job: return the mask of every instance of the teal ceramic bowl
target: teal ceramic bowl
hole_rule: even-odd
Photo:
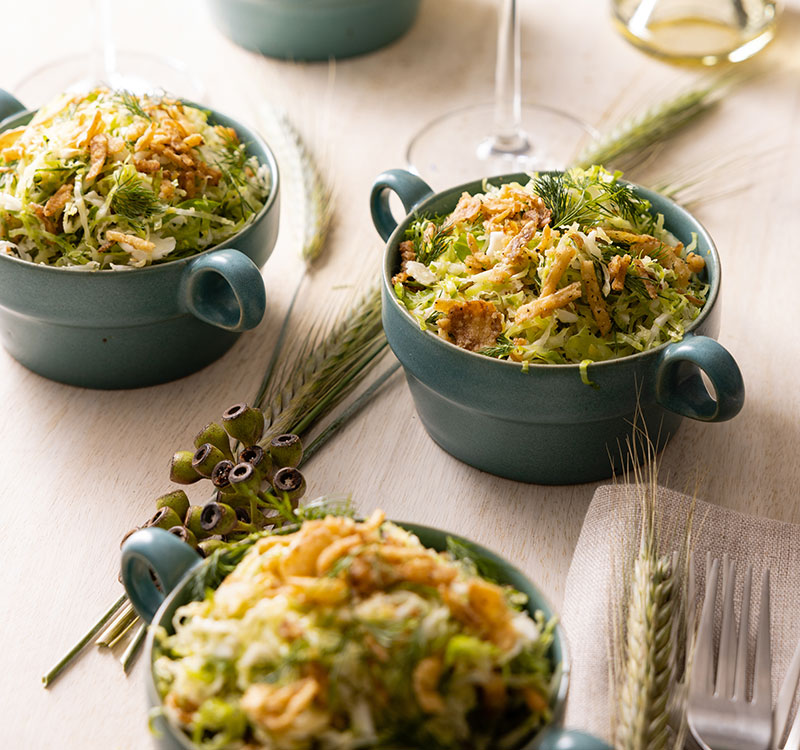
[[[145,648],[147,664],[146,688],[149,708],[158,708],[161,702],[156,687],[152,667],[154,659],[154,639],[156,627],[162,627],[169,633],[173,632],[172,620],[177,609],[192,600],[189,588],[191,574],[205,563],[190,547],[168,532],[158,528],[148,528],[135,533],[123,544],[121,568],[123,582],[130,600],[143,620],[151,625]],[[568,690],[569,674],[569,659],[565,634],[559,625],[549,655],[557,676],[551,698],[553,723],[542,730],[519,750],[609,750],[605,743],[580,732],[564,730],[560,726]],[[437,529],[409,523],[398,524],[416,535],[424,545],[441,551],[446,549],[448,537],[468,543],[478,558],[487,560],[498,573],[498,582],[511,585],[528,597],[527,609],[531,614],[540,609],[548,619],[554,615],[553,610],[534,584],[510,563],[489,550],[453,534]],[[161,750],[197,750],[197,746],[179,729],[160,714],[152,720],[154,744]],[[154,577],[158,582],[160,589],[153,582]]]
[[[404,34],[412,25],[418,13],[420,0],[208,0],[211,14],[221,31],[239,45],[272,57],[297,60],[323,60],[353,56],[369,52],[388,44]]]
[[[445,450],[471,466],[497,475],[521,481],[548,484],[568,484],[602,479],[624,467],[628,441],[634,443],[634,423],[645,430],[659,450],[677,430],[683,416],[711,423],[730,419],[741,410],[745,394],[741,374],[732,356],[715,339],[719,329],[720,260],[709,234],[691,215],[671,201],[643,188],[636,188],[665,219],[665,226],[687,245],[696,232],[699,252],[705,259],[710,292],[705,307],[683,339],[636,355],[590,365],[587,372],[595,387],[583,384],[578,365],[531,365],[527,373],[519,363],[494,359],[456,347],[430,331],[424,331],[396,298],[390,281],[400,266],[398,247],[409,225],[420,215],[443,215],[453,210],[462,191],[481,192],[481,180],[436,193],[416,176],[402,170],[391,170],[378,177],[371,192],[371,211],[377,231],[387,243],[382,272],[383,322],[388,342],[404,369],[418,414],[429,435]],[[398,226],[389,209],[390,192],[397,192],[409,214]],[[511,174],[488,180],[493,184],[514,181],[528,182],[525,174]],[[700,373],[708,377],[715,395],[708,393]]]
[[[115,389],[139,387],[169,381],[196,371],[223,355],[235,342],[242,331],[254,328],[264,316],[266,301],[261,269],[275,246],[279,223],[279,180],[276,160],[260,136],[222,114],[211,112],[212,121],[235,129],[251,154],[270,167],[273,191],[251,224],[230,239],[191,257],[139,269],[88,271],[51,267],[0,254],[0,338],[7,351],[26,367],[53,380],[90,388]],[[12,96],[0,91],[0,131],[26,124],[33,116]]]

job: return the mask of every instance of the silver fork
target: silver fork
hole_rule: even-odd
[[[687,719],[690,732],[705,750],[768,750],[771,744],[772,732],[770,624],[769,605],[769,570],[763,572],[752,694],[752,699],[748,700],[747,660],[750,605],[753,567],[749,567],[745,578],[737,645],[737,629],[734,614],[735,565],[725,555],[723,559],[724,582],[723,613],[716,676],[714,678],[714,619],[719,573],[719,560],[714,560],[710,567],[691,671],[687,709]]]
[[[785,742],[781,745],[781,741],[788,726],[791,709],[800,678],[800,642],[798,644],[777,697],[773,715],[773,749],[778,750],[800,750],[800,711],[798,711]]]

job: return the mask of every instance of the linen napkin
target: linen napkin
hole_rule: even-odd
[[[641,514],[640,502],[633,485],[614,485],[597,488],[587,513],[567,577],[562,618],[572,658],[572,669],[565,721],[566,727],[587,731],[610,742],[611,712],[609,682],[610,635],[612,626],[611,607],[618,608],[627,582],[621,572],[622,550],[638,547],[638,532]],[[773,702],[800,637],[800,526],[744,514],[697,500],[694,513],[692,550],[695,561],[699,613],[704,593],[706,550],[721,559],[726,551],[736,563],[737,583],[735,612],[738,618],[746,565],[753,565],[753,606],[751,610],[750,659],[752,663],[762,570],[769,566],[770,576]],[[692,499],[673,490],[658,488],[658,502],[662,550],[680,549]],[[716,603],[719,614],[721,593]]]

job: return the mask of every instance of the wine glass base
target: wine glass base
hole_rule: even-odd
[[[410,142],[406,154],[409,169],[427,181],[436,189],[487,177],[516,172],[529,172],[566,168],[582,146],[597,136],[597,132],[590,126],[572,115],[542,104],[523,103],[521,110],[522,118],[522,130],[507,140],[486,136],[494,131],[494,104],[471,105],[448,113],[429,123]]]
[[[102,84],[113,89],[124,89],[136,94],[162,95],[166,93],[176,97],[200,103],[205,99],[205,86],[180,62],[170,58],[130,51],[117,51],[115,56],[116,68],[104,82],[91,74],[96,64],[90,53],[82,53],[59,59],[46,64],[23,78],[12,89],[16,97],[30,108],[37,108],[62,92],[83,93]]]

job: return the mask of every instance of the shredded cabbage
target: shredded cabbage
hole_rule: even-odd
[[[496,358],[524,363],[581,364],[580,376],[589,385],[588,364],[645,351],[666,342],[679,340],[702,310],[709,288],[703,279],[704,258],[694,252],[696,236],[687,248],[663,227],[664,217],[651,213],[650,204],[616,174],[594,167],[560,174],[537,174],[525,186],[515,183],[489,187],[473,197],[465,192],[450,215],[421,217],[410,226],[400,247],[402,262],[392,284],[396,295],[424,330],[433,330],[456,345]]]
[[[482,579],[466,545],[453,541],[450,554],[424,548],[416,536],[388,522],[378,513],[364,523],[338,517],[306,522],[295,534],[260,538],[216,590],[208,590],[204,599],[181,606],[173,617],[174,633],[158,632],[153,668],[165,715],[200,747],[210,749],[252,747],[287,750],[423,747],[433,750],[511,747],[550,719],[550,695],[556,679],[549,652],[555,624],[521,610],[526,598],[520,593]]]
[[[271,190],[269,169],[248,153],[233,129],[209,123],[207,112],[177,101],[98,89],[84,95],[62,95],[38,111],[28,125],[0,134],[0,237],[3,252],[40,264],[110,270],[122,266],[139,267],[196,254],[231,237],[251,222],[266,201]]]

